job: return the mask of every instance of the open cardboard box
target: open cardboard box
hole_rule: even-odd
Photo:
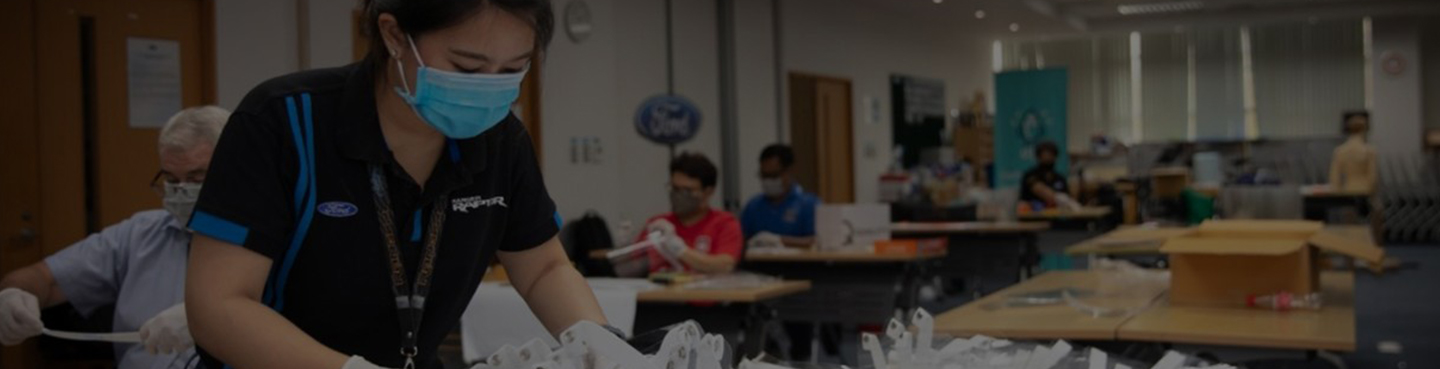
[[[1382,261],[1384,252],[1370,240],[1344,236],[1324,229],[1323,223],[1303,221],[1271,221],[1246,220],[1242,221],[1207,221],[1191,232],[1168,239],[1160,250],[1169,255],[1172,275],[1170,297],[1172,305],[1227,307],[1244,307],[1248,296],[1283,292],[1306,294],[1320,291],[1319,278],[1322,251],[1336,253],[1375,263]]]

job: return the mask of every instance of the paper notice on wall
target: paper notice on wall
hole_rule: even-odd
[[[179,41],[131,37],[127,39],[127,67],[129,122],[130,128],[161,128],[168,119],[182,108],[182,91],[180,51]]]

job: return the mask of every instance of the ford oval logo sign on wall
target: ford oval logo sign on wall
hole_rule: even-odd
[[[701,113],[694,103],[683,97],[676,95],[658,95],[645,100],[636,112],[635,117],[636,130],[642,136],[656,143],[670,145],[677,144],[690,140],[698,133],[701,123]]]
[[[327,216],[338,218],[342,218],[352,216],[358,213],[358,207],[351,203],[339,201],[332,201],[319,204],[316,210],[320,213]]]

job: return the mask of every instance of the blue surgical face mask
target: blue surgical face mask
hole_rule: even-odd
[[[414,91],[410,91],[403,66],[399,58],[395,58],[402,80],[402,86],[394,89],[416,112],[428,124],[448,138],[463,139],[477,136],[498,124],[508,116],[512,105],[519,95],[520,87],[526,72],[503,74],[467,74],[440,70],[426,66],[418,53],[412,38],[407,37],[411,48],[420,64],[417,70],[417,79]]]

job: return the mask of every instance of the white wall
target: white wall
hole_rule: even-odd
[[[298,71],[299,65],[297,8],[295,0],[219,0],[215,5],[217,93],[220,106],[233,109],[254,86],[271,78]],[[351,18],[356,0],[308,0],[310,25],[309,51],[312,69],[348,64],[351,60]]]
[[[1370,139],[1380,151],[1388,153],[1418,153],[1421,148],[1423,109],[1421,103],[1423,64],[1420,51],[1420,22],[1414,19],[1402,18],[1375,18],[1372,23],[1373,27],[1372,54],[1374,59],[1372,125]],[[1388,52],[1399,53],[1407,62],[1407,70],[1397,77],[1383,71],[1382,56]]]
[[[968,101],[975,91],[989,91],[993,89],[991,41],[969,36],[953,28],[954,24],[921,22],[870,6],[868,2],[821,0],[784,0],[783,5],[784,61],[787,72],[805,72],[851,79],[854,108],[855,189],[857,202],[875,202],[878,197],[878,177],[888,168],[892,139],[889,77],[894,73],[945,80],[946,110],[960,108],[961,99]],[[876,123],[865,123],[868,111],[863,102],[868,97],[878,98],[882,109],[881,120]]]
[[[219,106],[234,109],[253,86],[270,78],[295,71],[298,67],[295,10],[292,0],[221,0],[215,2],[216,54],[216,80]]]
[[[596,210],[614,225],[627,221],[637,223],[670,208],[663,187],[668,179],[668,149],[645,141],[634,133],[633,112],[645,98],[666,92],[663,0],[586,0],[592,11],[593,33],[584,43],[573,43],[564,33],[564,2],[556,2],[557,33],[542,71],[543,170],[562,215],[571,220],[589,210]],[[856,1],[782,0],[784,71],[818,73],[851,79],[854,88],[856,181],[857,201],[876,201],[876,177],[887,167],[891,142],[888,77],[895,73],[946,80],[947,105],[953,108],[977,90],[991,90],[990,41],[974,39],[943,24],[917,25],[915,21]],[[217,2],[217,46],[220,105],[233,108],[255,84],[299,69],[294,1],[288,0],[222,0]],[[758,154],[764,146],[783,140],[777,136],[772,0],[735,0],[736,71],[739,173],[741,202],[758,193]],[[676,92],[693,100],[705,115],[700,134],[676,150],[702,152],[720,166],[719,93],[719,62],[715,0],[673,1]],[[309,49],[312,68],[341,65],[350,62],[352,0],[311,0]],[[571,139],[597,137],[603,148],[597,165],[571,162]],[[883,112],[878,124],[865,123],[864,97],[879,98]],[[720,188],[712,205],[720,207]]]
[[[550,48],[542,79],[543,168],[548,186],[564,217],[573,218],[594,209],[615,226],[627,221],[637,224],[670,208],[664,187],[668,180],[668,148],[644,140],[634,133],[633,113],[644,99],[667,92],[663,0],[589,0],[595,30],[585,42],[576,44],[563,35],[563,24]],[[696,138],[677,147],[677,151],[702,152],[719,166],[720,148],[718,117],[718,52],[714,1],[674,1],[675,92],[692,100],[703,112],[702,128]],[[598,137],[604,147],[598,164],[572,163],[572,139]],[[720,206],[719,188],[711,206]],[[563,19],[563,9],[557,9],[557,19]]]

